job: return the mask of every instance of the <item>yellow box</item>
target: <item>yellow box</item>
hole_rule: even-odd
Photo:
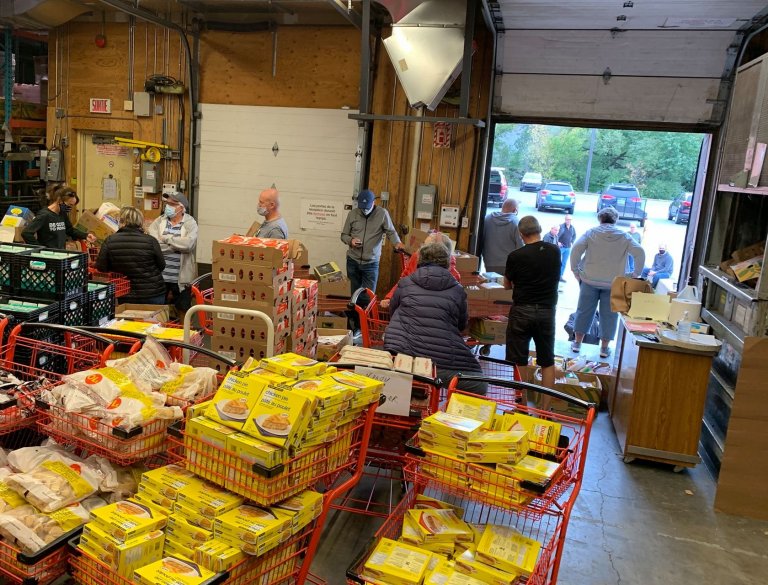
[[[529,577],[534,570],[541,548],[541,543],[533,539],[526,537],[512,527],[496,525],[487,525],[480,541],[477,546],[476,560],[503,571]]]
[[[427,477],[449,485],[454,485],[460,487],[466,487],[469,483],[469,478],[464,474],[448,471],[444,468],[429,464],[423,463],[421,466],[421,473]]]
[[[555,454],[558,446],[562,427],[560,423],[530,416],[520,413],[506,413],[498,419],[499,423],[497,430],[503,431],[524,430],[528,431],[529,450],[539,451],[545,454]]]
[[[138,569],[134,573],[134,581],[142,585],[201,585],[213,577],[215,573],[189,559],[179,555],[172,555]]]
[[[514,486],[506,486],[495,483],[488,483],[480,480],[472,479],[470,485],[470,490],[483,494],[492,498],[498,502],[500,500],[509,505],[522,506],[530,502],[534,498],[522,491],[519,485]]]
[[[177,503],[193,510],[204,516],[211,517],[215,517],[240,505],[244,502],[244,498],[215,485],[207,483],[203,486],[189,486],[179,491],[177,499]]]
[[[547,487],[552,480],[558,475],[561,470],[560,464],[540,458],[529,455],[521,459],[516,465],[498,464],[496,468],[498,473],[510,476],[523,481],[528,481]]]
[[[384,382],[350,371],[338,371],[329,375],[334,381],[345,386],[355,388],[355,395],[362,393],[371,396],[376,393],[380,393],[384,387]]]
[[[140,483],[138,487],[138,492],[132,497],[139,501],[139,502],[149,506],[153,505],[167,515],[171,514],[173,510],[174,500],[163,495],[148,484],[144,483]]]
[[[306,490],[287,499],[272,507],[277,511],[281,511],[292,514],[292,531],[296,533],[314,519],[318,517],[322,511],[323,501],[323,495],[312,490]]]
[[[237,432],[232,429],[204,416],[200,416],[187,421],[185,432],[185,444],[187,455],[187,465],[190,471],[206,479],[221,481],[226,477],[229,459],[226,453],[227,438]]]
[[[255,376],[265,381],[268,385],[280,387],[285,386],[289,386],[295,382],[295,379],[270,371],[264,368],[258,367],[248,371],[250,375]]]
[[[417,585],[421,583],[426,573],[432,559],[432,553],[407,544],[383,538],[379,542],[364,565],[362,577],[366,579],[370,578],[391,585]]]
[[[466,441],[462,439],[457,439],[438,434],[425,429],[418,430],[419,446],[426,451],[434,451],[440,454],[460,459],[464,459],[466,451]]]
[[[180,516],[185,519],[189,523],[211,532],[214,528],[214,523],[215,517],[202,515],[199,511],[188,507],[178,502],[174,502],[173,510],[173,514]]]
[[[148,507],[155,512],[167,516],[171,515],[171,510],[163,507],[157,504],[150,499],[143,496],[141,496],[141,491],[136,494],[127,500]]]
[[[235,433],[228,438],[226,449],[250,465],[255,464],[268,469],[272,468],[284,463],[288,457],[288,453],[286,449],[271,444],[243,433]]]
[[[480,562],[472,552],[471,550],[467,550],[459,556],[454,559],[456,571],[463,574],[477,579],[488,585],[513,585],[519,576],[518,574],[508,573]]]
[[[84,526],[80,539],[80,546],[92,554],[97,551],[101,554],[97,558],[109,566],[121,576],[131,578],[135,569],[156,561],[162,558],[165,536],[162,530],[151,531],[121,543],[111,538],[109,534],[101,529],[94,523],[89,523]]]
[[[216,518],[214,531],[217,538],[227,541],[227,537],[246,544],[259,544],[274,538],[286,531],[290,532],[291,522],[290,518],[277,515],[272,511],[248,505],[243,505]]]
[[[286,353],[284,354],[262,359],[259,365],[266,370],[292,378],[297,379],[311,377],[320,375],[324,373],[327,367],[325,363],[293,353]]]
[[[304,397],[290,391],[267,387],[260,394],[243,426],[243,432],[279,447],[287,447],[294,444],[300,438],[308,423],[309,411],[309,401]]]
[[[483,423],[482,429],[488,430],[492,430],[497,407],[496,402],[480,398],[457,393],[453,393],[447,405],[446,412],[456,415],[480,421]]]
[[[468,440],[472,438],[481,430],[483,423],[480,421],[444,412],[437,412],[422,420],[421,429],[426,430],[432,433],[446,437],[456,439]]]
[[[412,525],[418,532],[423,542],[473,542],[473,534],[469,525],[458,517],[453,510],[440,509],[418,510],[406,510],[406,517],[410,519]]]
[[[125,542],[141,534],[161,529],[166,525],[168,517],[141,504],[124,500],[91,511],[91,519],[104,531],[120,542]]]
[[[517,463],[522,457],[519,453],[512,451],[481,451],[477,452],[466,452],[463,455],[467,463],[480,464],[496,464],[500,463],[511,464]]]
[[[253,376],[243,372],[229,372],[214,396],[211,404],[205,413],[207,417],[237,430],[242,430],[250,412],[258,400],[262,392],[267,386],[267,382],[257,376]]]
[[[528,430],[515,430],[511,431],[488,431],[479,433],[472,439],[467,441],[467,452],[475,452],[487,450],[492,451],[513,451],[519,454],[521,459],[528,451]]]
[[[170,534],[181,534],[185,536],[190,540],[198,544],[209,541],[213,538],[213,531],[201,527],[191,522],[182,514],[176,512],[168,517],[168,523],[166,527],[166,532]]]
[[[199,416],[203,416],[208,407],[213,403],[209,400],[204,402],[193,404],[187,407],[186,414],[186,419],[191,419],[195,418]]]
[[[445,509],[452,510],[458,518],[463,518],[464,513],[464,509],[458,506],[447,503],[438,499],[426,496],[422,494],[417,494],[413,508],[416,509]]]
[[[143,473],[141,483],[149,487],[165,497],[175,500],[179,491],[184,488],[191,485],[196,485],[200,486],[204,485],[204,481],[188,470],[173,464],[152,470]]]
[[[428,575],[424,581],[424,585],[484,585],[486,584],[482,581],[456,571],[454,562],[448,561],[441,561]]]
[[[241,550],[221,541],[212,540],[199,546],[195,549],[195,561],[202,564],[207,568],[216,572],[222,572],[230,569],[245,558],[245,554]]]
[[[173,538],[166,536],[163,549],[163,557],[170,556],[182,556],[186,558],[191,558],[194,554],[194,549],[191,549],[187,546],[174,540]]]
[[[229,533],[221,533],[217,534],[216,539],[226,543],[233,547],[238,548],[247,555],[256,556],[260,556],[277,547],[291,537],[292,533],[290,529],[288,529],[260,542],[254,543],[244,542],[235,536]],[[290,526],[290,521],[287,525]]]

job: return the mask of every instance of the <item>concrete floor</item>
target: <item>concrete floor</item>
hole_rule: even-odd
[[[757,522],[714,512],[712,508],[715,491],[714,481],[703,466],[675,474],[668,466],[638,463],[624,464],[619,456],[619,448],[607,411],[599,414],[592,432],[584,483],[569,525],[558,584],[563,585],[629,585],[672,584],[765,585],[768,581],[768,522]],[[346,584],[345,572],[355,555],[363,550],[382,520],[337,511],[329,517],[320,548],[313,564],[313,573],[327,580],[329,585]],[[399,485],[395,484],[391,495],[383,485],[377,493],[382,498],[399,497]],[[365,487],[360,493],[368,493],[371,487]]]

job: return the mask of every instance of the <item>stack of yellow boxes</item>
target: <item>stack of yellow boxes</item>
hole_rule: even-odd
[[[249,360],[240,371],[228,373],[212,400],[207,405],[189,409],[185,434],[185,454],[187,468],[198,475],[262,505],[269,505],[302,490],[323,474],[337,468],[349,459],[354,429],[363,411],[378,400],[384,383],[350,372],[337,371],[326,364],[294,353],[288,353],[259,361]]]
[[[294,279],[292,288],[293,302],[290,344],[290,350],[294,353],[313,358],[316,357],[318,339],[317,330],[318,304],[318,282],[314,280],[302,279]]]
[[[303,250],[301,243],[295,240],[279,240],[237,236],[232,236],[226,239],[213,242],[212,257],[212,273],[215,305],[259,311],[268,315],[274,323],[274,343],[271,349],[274,356],[288,350],[292,332],[293,296],[292,292],[294,260]],[[239,316],[217,311],[213,316],[213,335],[211,345],[213,350],[240,362],[245,361],[249,357],[259,359],[268,355],[266,326],[260,319],[247,316]]]
[[[476,492],[495,501],[515,505],[525,505],[538,494],[544,492],[562,471],[563,464],[549,459],[557,459],[561,427],[559,423],[529,416],[523,413],[497,412],[496,402],[456,393],[451,396],[445,412],[438,412],[423,420],[418,435],[419,446],[426,453],[419,469],[422,474],[443,483],[455,486],[467,492]]]
[[[406,510],[401,535],[398,541],[385,538],[379,541],[364,565],[361,577],[373,583],[384,583],[388,585],[479,585],[483,584],[502,585],[513,585],[530,576],[535,569],[542,546],[538,541],[526,537],[513,527],[490,524],[486,525],[469,524],[463,520],[463,510],[437,499],[416,496],[413,509]]]

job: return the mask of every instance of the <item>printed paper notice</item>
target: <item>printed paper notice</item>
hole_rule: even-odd
[[[340,233],[343,226],[343,216],[344,202],[335,200],[322,200],[302,199],[301,204],[301,229],[328,231]]]
[[[355,372],[362,375],[384,382],[385,385],[382,393],[386,398],[385,402],[377,408],[377,413],[401,416],[409,416],[410,412],[412,383],[414,379],[412,375],[394,371],[360,366],[355,366]]]

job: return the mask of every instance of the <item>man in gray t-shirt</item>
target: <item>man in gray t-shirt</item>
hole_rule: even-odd
[[[260,224],[254,222],[246,235],[262,238],[284,239],[288,239],[288,227],[285,221],[280,214],[279,209],[279,194],[277,189],[272,188],[262,191],[259,196],[258,207],[257,213],[264,218],[264,222]]]

